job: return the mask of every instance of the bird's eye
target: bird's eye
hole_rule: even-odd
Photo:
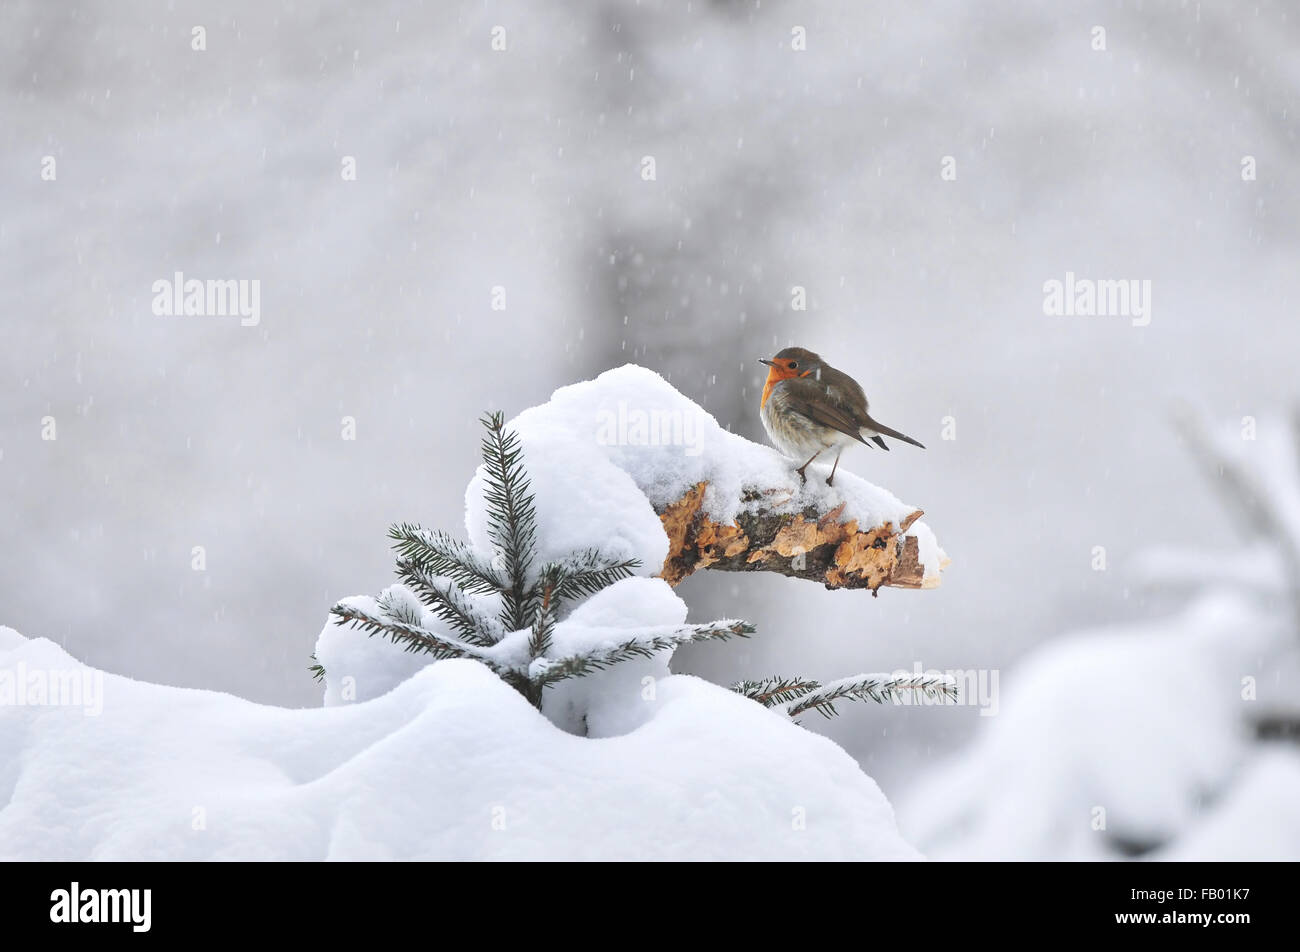
[[[789,369],[797,369],[797,362],[795,361],[790,361],[789,365]]]

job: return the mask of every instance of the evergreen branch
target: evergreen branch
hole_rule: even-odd
[[[709,640],[725,641],[733,637],[746,637],[755,631],[754,626],[746,622],[725,620],[706,624],[684,626],[668,633],[633,637],[612,647],[554,660],[541,659],[533,665],[530,671],[532,682],[541,689],[571,677],[580,677],[611,667],[615,664],[637,658],[650,658],[659,652],[690,643]]]
[[[318,682],[324,682],[326,675],[326,670],[323,665],[318,662],[314,652],[310,657],[312,661],[316,663],[307,668],[312,674],[313,679]]]
[[[800,678],[785,678],[778,675],[754,680],[746,680],[733,684],[730,689],[767,707],[773,707],[803,696],[820,687],[820,683]]]
[[[508,631],[520,630],[531,623],[534,608],[527,583],[528,572],[534,555],[536,539],[536,514],[529,481],[522,463],[522,450],[517,433],[505,430],[503,413],[496,412],[484,416],[480,421],[488,431],[482,442],[486,487],[484,493],[488,519],[488,534],[501,560],[505,578],[502,588],[503,603],[500,620]]]
[[[396,644],[401,644],[406,652],[426,651],[439,660],[451,658],[470,658],[481,661],[499,673],[498,667],[493,661],[471,646],[395,619],[374,615],[355,606],[338,603],[329,612],[338,619],[337,624],[348,624],[371,635],[385,634]]]
[[[542,659],[550,648],[558,610],[562,602],[562,591],[566,577],[564,570],[557,563],[548,563],[542,570],[534,590],[536,594],[534,599],[536,606],[529,643],[529,660]]]
[[[865,700],[883,703],[887,700],[902,701],[906,692],[917,691],[926,697],[938,700],[957,700],[957,689],[955,681],[947,675],[915,675],[865,674],[839,680],[822,685],[812,682],[814,688],[803,696],[786,704],[785,711],[792,718],[814,709],[827,718],[837,715],[835,702],[842,699]]]
[[[505,633],[497,621],[478,610],[451,581],[441,583],[425,569],[421,563],[401,558],[397,564],[397,573],[404,583],[414,591],[421,601],[469,644],[486,647],[497,642]],[[420,625],[417,618],[413,624]]]
[[[477,594],[500,592],[505,584],[496,570],[469,545],[441,531],[425,529],[415,524],[399,523],[389,527],[389,538],[394,541],[393,547],[401,559],[417,564],[430,575],[441,576],[455,580],[464,591]]]
[[[625,578],[632,577],[633,571],[643,564],[637,559],[627,559],[619,561],[610,561],[593,548],[583,552],[571,555],[558,564],[564,574],[560,595],[565,600],[592,595]]]
[[[411,603],[411,594],[409,590],[399,589],[406,598],[398,598],[394,589],[390,588],[381,593],[375,600],[383,615],[391,619],[413,628],[423,629],[424,618],[419,606]]]

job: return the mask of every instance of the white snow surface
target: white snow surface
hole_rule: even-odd
[[[72,706],[0,705],[0,860],[285,859],[594,859],[912,860],[920,857],[896,832],[891,808],[873,781],[838,746],[725,689],[686,675],[658,678],[642,724],[619,737],[595,740],[563,733],[483,666],[464,660],[429,663],[379,698],[351,704],[300,710],[264,706],[217,692],[160,686],[104,673],[102,714],[91,716]],[[0,672],[90,671],[55,644],[0,627]],[[585,614],[591,624],[615,621],[617,605],[594,603]]]
[[[803,486],[794,470],[798,464],[777,451],[724,430],[714,418],[653,371],[630,364],[555,391],[547,403],[524,411],[507,424],[522,440],[525,464],[536,496],[541,562],[596,545],[613,558],[640,558],[642,575],[653,575],[661,569],[669,543],[654,509],[675,501],[698,482],[708,481],[703,507],[714,521],[731,522],[746,505],[761,505],[777,511],[797,512],[811,505],[824,513],[844,502],[843,519],[856,519],[862,529],[889,521],[896,526],[917,508],[840,467],[834,488],[824,485],[831,464],[809,466]],[[490,552],[481,466],[466,491],[466,524],[471,542],[479,549]],[[945,556],[930,529],[919,520],[906,533],[917,538],[926,578],[938,577]],[[758,503],[741,502],[746,489],[776,490]]]
[[[1160,621],[1071,635],[1045,646],[1002,679],[1007,695],[973,746],[928,776],[899,802],[902,829],[931,859],[1076,860],[1124,858],[1120,842],[1149,847],[1173,841],[1197,821],[1205,805],[1225,796],[1252,750],[1245,715],[1251,702],[1242,699],[1242,676],[1260,671],[1278,637],[1277,620],[1234,591],[1206,593],[1181,614]]]
[[[430,663],[427,653],[406,651],[383,636],[371,636],[349,627],[337,625],[332,618],[327,620],[319,635],[313,655],[327,673],[323,703],[329,706],[376,698],[385,694]],[[368,596],[355,596],[344,601],[356,605],[372,614],[380,613],[375,600]],[[442,633],[443,626],[427,611],[424,616],[425,628]],[[395,585],[392,589],[405,589]]]
[[[1293,862],[1300,858],[1300,754],[1283,743],[1260,747],[1247,763],[1236,782],[1199,817],[1180,838],[1167,848],[1154,853],[1148,858],[1158,861],[1260,861]]]
[[[583,601],[556,625],[547,658],[554,660],[611,647],[627,641],[673,632],[686,622],[687,606],[662,579],[632,577],[621,580]],[[668,675],[672,650],[663,650],[648,658],[636,658],[581,678],[568,679],[546,690],[544,708],[552,722],[571,733],[591,737],[607,737],[625,733],[644,723],[652,712],[643,695],[654,692],[649,686]],[[374,699],[389,692],[429,663],[429,654],[406,652],[383,635],[371,635],[328,619],[320,633],[314,655],[326,671],[324,701],[326,707]],[[484,653],[503,664],[528,665],[529,629],[508,634]],[[444,637],[452,637],[442,622],[399,583],[389,587],[385,594],[395,593],[422,613],[422,627]],[[375,598],[355,595],[342,601],[374,615],[380,612]],[[495,596],[481,596],[478,601],[495,612]]]

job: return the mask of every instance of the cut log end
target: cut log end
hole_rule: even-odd
[[[855,520],[841,521],[844,503],[824,514],[811,506],[797,513],[776,512],[761,505],[762,494],[752,494],[744,500],[750,504],[731,524],[722,524],[709,517],[701,508],[708,483],[701,481],[659,513],[671,546],[660,576],[674,586],[700,568],[728,571],[766,571],[822,583],[827,588],[869,589],[875,594],[880,587],[929,588],[938,586],[939,578],[925,579],[917,538],[903,535],[924,513],[915,509],[895,527],[890,522],[860,530]]]

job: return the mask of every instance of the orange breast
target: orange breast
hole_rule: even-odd
[[[808,377],[813,371],[807,371],[801,374],[795,371],[777,367],[771,367],[765,383],[760,402],[760,409],[764,408],[774,386],[781,381],[795,377]]]
[[[769,369],[769,373],[761,396],[760,409],[764,407],[768,399],[775,384],[786,378],[784,375],[779,374],[776,368]]]

